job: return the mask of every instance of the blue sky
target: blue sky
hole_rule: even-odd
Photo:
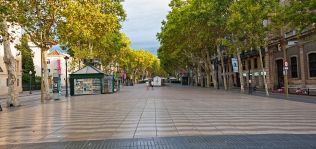
[[[155,54],[157,49],[159,48],[159,43],[156,38],[156,34],[160,31],[162,19],[163,21],[170,10],[169,6],[170,0],[126,0],[122,3],[127,14],[127,20],[123,23],[123,27],[122,31],[127,34],[132,42],[132,47],[135,49],[140,49],[142,48],[150,51]]]

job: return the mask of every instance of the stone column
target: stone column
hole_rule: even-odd
[[[264,67],[264,71],[266,72],[266,76],[264,77],[266,77],[266,81],[268,86],[268,89],[271,89],[272,87],[270,83],[271,83],[270,76],[270,56],[268,48],[266,48],[264,55],[264,61],[263,59]],[[264,75],[263,73],[262,75]]]
[[[266,71],[267,75],[267,79],[269,82],[268,81],[269,88],[274,89],[275,75],[275,61],[273,53],[273,49],[270,49],[268,53],[267,51],[266,57],[267,56],[266,60],[267,62],[265,63],[269,65],[266,65],[266,69],[264,69],[268,71]]]
[[[304,49],[304,45],[302,44],[299,45],[300,56],[300,60],[299,63],[300,61],[299,67],[300,65],[299,69],[300,67],[300,75],[302,87],[306,87],[306,80],[305,65],[305,60]]]

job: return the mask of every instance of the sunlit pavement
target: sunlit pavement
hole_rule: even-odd
[[[44,148],[87,148],[207,148],[230,148],[234,147],[249,148],[316,148],[316,104],[310,103],[244,95],[235,93],[202,88],[176,87],[161,87],[147,90],[143,84],[132,87],[125,87],[118,93],[101,95],[72,97],[58,101],[52,101],[42,104],[35,102],[30,106],[24,106],[14,109],[0,112],[0,144],[0,148]]]

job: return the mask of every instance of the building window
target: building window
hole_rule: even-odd
[[[309,67],[310,77],[316,77],[316,53],[312,53],[308,55],[309,61]]]
[[[251,70],[251,60],[249,58],[248,63],[248,70]]]
[[[291,59],[291,77],[294,78],[298,78],[297,62],[297,57],[291,57],[290,61]]]
[[[254,68],[257,69],[258,67],[258,61],[256,57],[254,60]]]

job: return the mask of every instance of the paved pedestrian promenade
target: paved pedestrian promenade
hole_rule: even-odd
[[[226,142],[221,142],[220,137],[235,139],[235,143],[238,143],[238,138],[243,139],[247,138],[251,140],[264,139],[273,144],[280,144],[280,140],[285,144],[292,141],[296,141],[297,145],[303,145],[298,148],[316,148],[316,145],[310,142],[316,142],[316,104],[278,99],[244,95],[235,93],[202,88],[178,87],[161,87],[147,90],[144,85],[138,85],[133,87],[124,87],[118,94],[107,94],[103,95],[70,97],[59,101],[53,101],[42,104],[37,103],[32,106],[24,106],[11,110],[6,109],[0,113],[0,148],[18,147],[22,145],[13,146],[8,144],[29,144],[26,146],[40,147],[43,143],[52,142],[49,144],[66,146],[73,143],[81,145],[88,145],[85,143],[109,142],[114,141],[131,142],[151,138],[153,143],[158,143],[154,140],[179,140],[174,142],[175,144],[184,145],[187,138],[188,147],[196,138],[204,140],[204,143],[197,141],[192,148],[200,148],[214,145],[214,140],[207,143],[204,138],[220,139],[215,144],[223,147],[232,145]],[[143,148],[143,146],[118,146],[112,148]],[[241,145],[257,145],[246,140],[240,140]],[[269,144],[263,144],[263,148],[269,146]],[[157,149],[160,145],[150,147]],[[270,139],[275,137],[280,139],[278,140]],[[299,143],[300,140],[304,142]],[[199,144],[203,146],[198,147]]]
[[[190,136],[168,137],[155,137],[145,138],[123,139],[92,140],[82,141],[51,142],[47,143],[28,144],[10,145],[5,146],[6,148],[23,149],[64,149],[62,148],[71,149],[315,149],[316,145],[315,138],[316,140],[316,135],[287,135],[285,134],[281,135],[270,134],[266,135],[223,135],[201,136]]]

